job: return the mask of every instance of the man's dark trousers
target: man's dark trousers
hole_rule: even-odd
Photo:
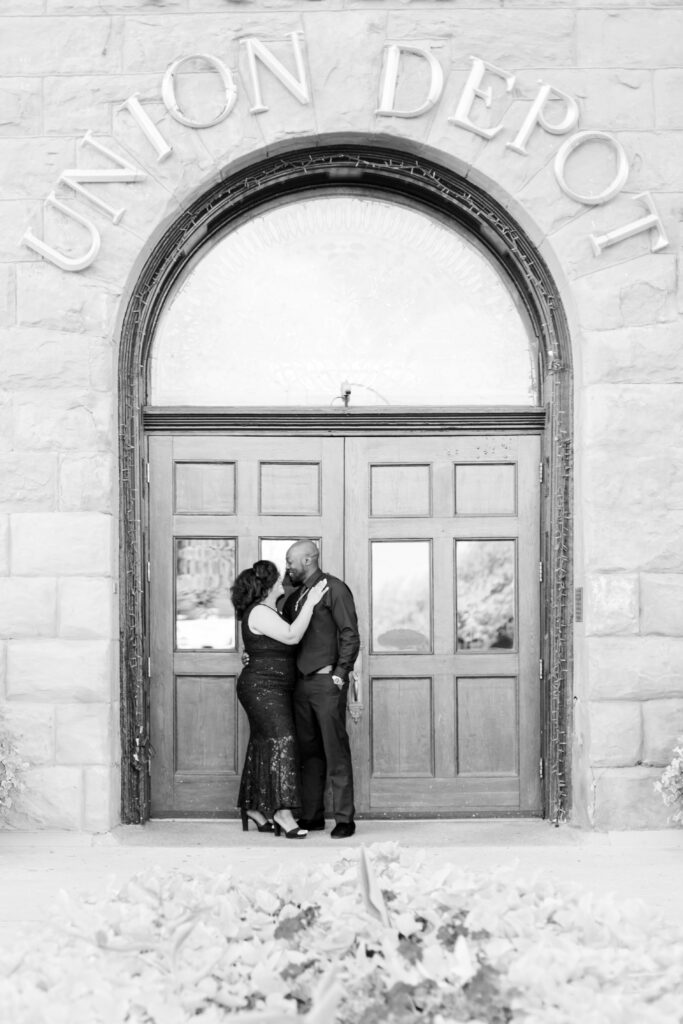
[[[346,726],[348,682],[339,690],[329,673],[314,673],[299,676],[294,695],[295,724],[302,766],[302,820],[324,819],[324,796],[326,777],[331,783],[333,813],[337,823],[354,821],[353,779],[350,747]]]

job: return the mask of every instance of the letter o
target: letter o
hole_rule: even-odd
[[[556,155],[554,163],[554,172],[559,185],[564,192],[571,198],[580,203],[591,206],[604,204],[616,196],[624,186],[627,180],[629,172],[629,165],[626,153],[620,142],[611,135],[602,131],[587,131],[578,132],[572,136],[561,146]],[[567,160],[572,153],[583,144],[591,141],[599,141],[606,142],[614,148],[617,156],[617,170],[613,181],[601,192],[593,196],[577,192],[568,185],[565,178],[564,171]]]
[[[206,128],[214,126],[226,119],[232,110],[236,101],[236,88],[231,71],[215,56],[208,54],[193,54],[176,60],[168,67],[163,79],[161,92],[163,100],[168,111],[175,120],[188,127],[197,128]],[[181,65],[192,60],[202,60],[215,69],[219,75],[224,85],[226,99],[224,107],[218,115],[209,121],[203,122],[194,121],[183,114],[178,104],[175,93],[175,75]]]

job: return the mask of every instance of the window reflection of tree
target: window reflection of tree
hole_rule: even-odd
[[[513,648],[515,640],[514,602],[514,541],[459,541],[457,547],[457,649],[477,650]]]

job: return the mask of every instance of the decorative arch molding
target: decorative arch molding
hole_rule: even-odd
[[[571,708],[572,550],[571,511],[572,487],[572,370],[569,330],[559,290],[537,248],[505,208],[479,185],[428,157],[399,149],[395,141],[364,139],[360,141],[303,140],[277,155],[266,155],[236,169],[195,199],[157,241],[142,268],[123,314],[119,362],[121,739],[122,743],[122,821],[135,824],[149,817],[150,798],[149,677],[147,669],[145,580],[146,542],[143,526],[147,510],[144,433],[164,426],[146,411],[147,363],[158,319],[176,281],[201,248],[228,225],[265,205],[316,190],[367,190],[423,207],[457,222],[488,251],[514,285],[537,338],[543,407],[517,428],[543,430],[543,500],[541,548],[546,569],[543,585],[543,749],[546,815],[556,823],[565,818],[570,800],[567,758]],[[449,429],[481,432],[491,430],[492,416],[460,409],[455,414],[423,417],[422,433]],[[212,410],[204,425],[234,431],[254,429],[255,417]],[[287,427],[287,418],[280,409],[278,426]],[[364,429],[373,429],[372,415],[367,415]]]

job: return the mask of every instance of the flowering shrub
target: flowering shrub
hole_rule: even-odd
[[[665,769],[660,780],[654,783],[655,790],[659,792],[665,804],[676,808],[674,812],[670,817],[671,821],[683,824],[683,736],[678,739],[679,745],[674,748],[672,760]]]
[[[426,869],[423,854],[382,843],[354,860],[342,857],[307,871],[299,864],[280,879],[236,879],[227,874],[145,871],[98,901],[76,901],[63,894],[53,929],[0,953],[0,1020],[21,1024],[219,1024],[286,1024],[296,1017],[308,1024],[505,1024],[516,1021],[525,1024],[678,1024],[681,1019],[681,980],[683,976],[683,928],[663,922],[639,901],[623,904],[545,882],[525,883],[508,871],[476,876],[454,868]]]
[[[24,787],[20,775],[21,771],[29,766],[22,759],[1,713],[0,714],[0,821],[13,804],[14,796]]]

